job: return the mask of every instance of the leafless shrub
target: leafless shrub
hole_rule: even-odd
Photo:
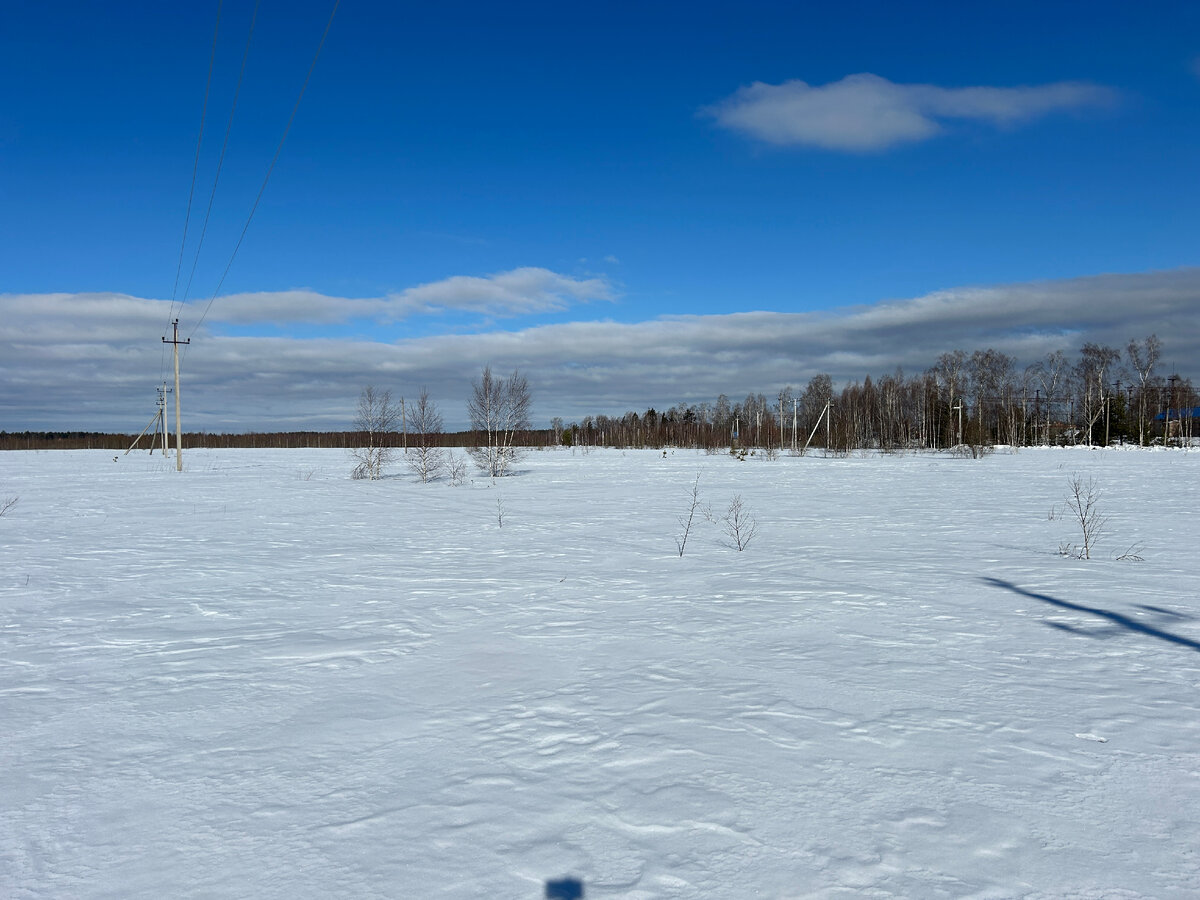
[[[970,443],[961,443],[951,447],[950,450],[951,455],[957,458],[964,458],[979,459],[990,455],[995,452],[995,447],[991,445]]]
[[[1081,559],[1089,559],[1099,537],[1105,530],[1108,518],[1100,512],[1099,503],[1103,495],[1095,479],[1091,477],[1085,478],[1077,474],[1072,476],[1068,484],[1069,492],[1064,502],[1068,515],[1080,528],[1082,543],[1071,547],[1071,555]]]
[[[772,445],[765,448],[764,453],[764,457],[769,461],[777,460],[779,456],[779,448]]]
[[[700,506],[699,495],[699,483],[700,477],[698,474],[690,489],[690,501],[687,515],[678,517],[679,524],[682,529],[682,533],[676,537],[676,541],[679,557],[683,556],[692,527],[695,515]]]
[[[757,523],[747,510],[741,495],[735,495],[721,519],[724,532],[731,543],[739,552],[744,551],[757,532]]]
[[[467,461],[462,457],[451,452],[447,457],[446,470],[452,486],[460,486],[466,482],[468,474],[468,468]]]
[[[13,496],[0,500],[0,517],[4,516],[18,501],[20,497]]]
[[[1144,557],[1140,554],[1144,553],[1145,545],[1139,542],[1130,546],[1122,553],[1114,558],[1118,561],[1144,561]]]
[[[501,498],[496,498],[497,524],[499,528],[503,527],[505,513],[505,509]]]

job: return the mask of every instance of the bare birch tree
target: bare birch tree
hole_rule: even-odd
[[[411,432],[412,445],[405,458],[409,467],[423,482],[427,483],[440,475],[446,465],[446,450],[438,443],[443,430],[443,420],[434,402],[430,397],[427,389],[423,385],[416,403],[409,406],[408,417],[408,426]]]
[[[699,491],[699,483],[700,477],[698,474],[691,487],[689,494],[689,507],[686,516],[679,516],[677,520],[682,530],[676,541],[679,557],[683,557],[693,524],[695,515],[700,506]]]
[[[1138,402],[1138,419],[1139,445],[1145,446],[1148,421],[1148,404],[1150,383],[1161,354],[1161,341],[1152,333],[1141,342],[1131,339],[1126,348],[1127,357],[1131,367],[1139,380]]]
[[[468,449],[478,468],[490,477],[507,475],[518,454],[515,443],[518,433],[529,428],[532,405],[531,393],[526,378],[515,369],[507,379],[494,377],[490,366],[485,366],[479,380],[472,383],[472,394],[468,401],[468,413],[472,429],[477,435],[477,445]]]
[[[1049,444],[1051,440],[1051,427],[1055,417],[1054,405],[1060,401],[1060,396],[1068,376],[1068,366],[1064,352],[1059,349],[1028,366],[1029,380],[1035,391],[1033,416],[1035,443]],[[1038,428],[1042,429],[1039,442]]]
[[[1089,445],[1095,444],[1095,429],[1105,410],[1107,383],[1110,369],[1120,362],[1120,353],[1112,347],[1086,342],[1080,350],[1080,358],[1075,367],[1075,374],[1077,381],[1077,388],[1081,396],[1083,419],[1086,423],[1086,438]]]
[[[349,451],[356,464],[352,472],[352,478],[374,480],[381,477],[384,469],[394,459],[395,449],[389,436],[393,434],[400,417],[400,407],[392,402],[390,391],[377,392],[372,386],[366,386],[360,396],[354,426],[358,439],[358,445]]]

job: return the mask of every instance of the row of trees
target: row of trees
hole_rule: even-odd
[[[753,446],[782,449],[818,446],[835,450],[921,448],[994,445],[1105,444],[1120,441],[1145,445],[1155,440],[1192,438],[1192,411],[1200,401],[1189,379],[1157,374],[1162,342],[1153,334],[1143,340],[1131,340],[1123,350],[1087,342],[1073,360],[1059,350],[1021,369],[1014,358],[993,349],[944,353],[924,373],[906,377],[901,371],[849,384],[836,391],[829,375],[816,375],[800,393],[787,386],[772,397],[753,393],[737,404],[722,394],[715,403],[679,404],[665,411],[628,412],[619,417],[591,416],[566,426],[559,418],[551,423],[557,442],[628,446]]]
[[[447,474],[457,481],[462,474],[454,457],[447,448],[442,417],[426,388],[422,387],[416,403],[394,402],[389,391],[380,392],[368,385],[360,395],[355,424],[357,439],[350,449],[355,464],[352,474],[355,479],[378,479],[400,452],[409,469],[425,483]],[[522,445],[528,447],[532,396],[527,379],[516,369],[507,378],[497,377],[487,365],[474,383],[467,407],[472,430],[467,452],[481,472],[489,477],[508,475]],[[397,436],[403,441],[398,448]]]

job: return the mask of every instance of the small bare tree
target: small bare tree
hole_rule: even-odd
[[[4,516],[18,501],[18,496],[13,496],[0,500],[0,517]]]
[[[372,386],[366,386],[360,395],[354,428],[358,435],[358,446],[351,449],[350,453],[356,464],[352,472],[352,478],[374,480],[381,477],[384,469],[394,458],[395,450],[390,438],[400,417],[400,407],[392,402],[390,391],[377,392]]]
[[[735,495],[721,519],[723,530],[733,546],[740,552],[745,550],[748,545],[757,533],[757,523],[747,510],[741,495]]]
[[[434,402],[429,396],[427,389],[423,386],[415,404],[410,405],[408,413],[408,425],[412,433],[412,445],[407,454],[406,460],[411,470],[420,478],[423,483],[427,483],[440,475],[446,464],[446,452],[438,442],[443,430],[443,420]]]
[[[676,541],[679,557],[683,556],[697,510],[700,508],[699,491],[699,483],[700,477],[698,474],[690,489],[690,501],[687,515],[678,517],[679,524],[682,529],[682,533],[676,537]]]
[[[461,456],[450,451],[447,457],[446,468],[451,484],[455,486],[460,486],[466,482],[468,473],[468,465],[466,460]]]
[[[480,380],[472,383],[472,394],[468,402],[468,412],[472,429],[482,440],[468,451],[479,468],[492,478],[506,475],[517,456],[515,442],[518,432],[528,429],[532,408],[532,399],[527,380],[516,370],[506,379],[494,377],[489,365],[483,371]]]
[[[1099,502],[1103,496],[1095,479],[1091,477],[1084,478],[1076,473],[1069,482],[1069,493],[1065,500],[1066,508],[1072,518],[1081,528],[1082,544],[1068,548],[1070,554],[1081,559],[1089,559],[1099,537],[1104,532],[1108,518],[1099,511]]]

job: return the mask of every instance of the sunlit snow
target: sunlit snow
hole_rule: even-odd
[[[682,451],[532,451],[509,479],[420,485],[401,469],[380,482],[352,481],[342,451],[187,451],[182,475],[160,456],[97,451],[0,453],[0,498],[20,497],[0,520],[0,895],[11,898],[543,898],[554,879],[578,879],[587,898],[1195,897],[1200,890],[1200,601],[1196,598],[1200,453],[1043,448],[970,460],[943,455],[747,458]],[[1079,536],[1061,507],[1073,474],[1096,478],[1109,523],[1090,561],[1059,554]],[[737,494],[759,527],[744,553],[730,547],[718,520]],[[682,558],[675,545],[697,475],[703,505]]]

